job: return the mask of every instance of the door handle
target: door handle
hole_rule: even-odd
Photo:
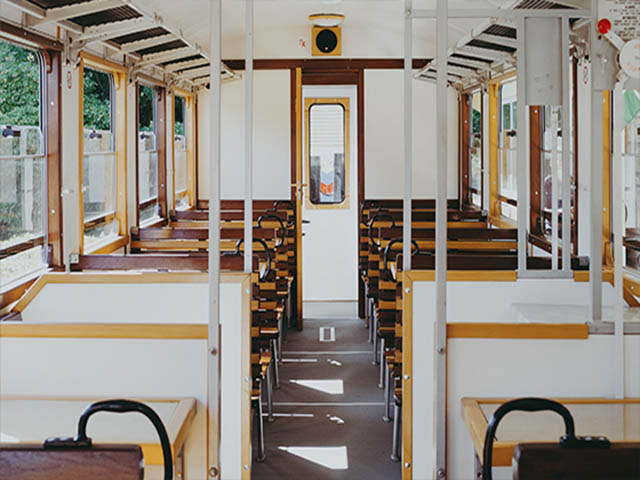
[[[301,222],[303,224],[309,224],[311,223],[310,220],[306,219],[302,219]]]

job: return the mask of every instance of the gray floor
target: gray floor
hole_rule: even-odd
[[[361,319],[306,319],[303,332],[290,331],[284,350],[286,363],[281,367],[281,388],[274,391],[274,410],[277,416],[273,423],[265,423],[266,462],[252,462],[252,478],[259,480],[274,479],[343,479],[392,480],[401,478],[399,463],[390,462],[392,424],[383,422],[383,391],[377,388],[378,369],[371,364],[371,347],[367,340],[367,331]],[[335,327],[335,342],[319,342],[319,327]]]

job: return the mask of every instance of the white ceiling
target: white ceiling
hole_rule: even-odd
[[[308,15],[314,13],[343,13],[346,17],[343,26],[343,57],[402,57],[404,41],[404,0],[345,0],[341,1],[297,0],[256,0],[254,14],[254,57],[259,58],[297,58],[310,56],[309,40],[311,31]],[[183,30],[185,36],[198,43],[205,51],[209,51],[209,0],[183,0],[179,1],[137,0],[162,16],[164,20]],[[244,14],[246,1],[242,0],[223,0],[223,58],[244,58]],[[414,20],[414,57],[433,57],[435,53],[435,20]],[[449,0],[449,8],[497,8],[512,5],[515,0]],[[449,43],[451,47],[482,20],[449,20]],[[436,0],[413,0],[414,8],[435,8]],[[305,48],[301,46],[300,40],[306,41]]]

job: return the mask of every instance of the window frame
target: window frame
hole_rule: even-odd
[[[542,164],[543,160],[543,142],[545,126],[544,106],[530,106],[530,170],[531,174],[530,197],[530,239],[533,244],[550,253],[552,248],[551,239],[545,232],[543,226],[545,219],[551,222],[551,212],[543,212],[543,184],[544,180]],[[579,198],[577,185],[579,176],[578,163],[578,120],[577,109],[578,105],[577,94],[578,85],[577,70],[578,61],[573,57],[571,60],[570,73],[571,80],[570,84],[571,122],[572,129],[570,143],[572,159],[571,194],[571,235],[572,255],[578,255],[578,202]],[[562,213],[559,212],[559,220]],[[558,232],[561,233],[560,225]]]
[[[484,128],[483,124],[484,114],[484,93],[481,88],[477,88],[467,94],[468,100],[468,126],[467,139],[468,143],[466,148],[467,154],[467,159],[468,183],[467,181],[468,194],[467,198],[469,204],[482,209],[484,207],[483,202],[484,194],[483,196],[484,174]],[[473,95],[480,94],[480,129],[479,133],[480,137],[480,169],[479,190],[472,186],[473,168],[472,164],[473,130]],[[474,194],[480,197],[480,203],[478,204],[473,202],[473,196]]]
[[[61,160],[61,133],[60,128],[61,122],[62,56],[63,44],[59,42],[30,31],[26,32],[10,23],[0,20],[0,39],[21,46],[37,50],[42,53],[44,61],[44,73],[41,90],[46,91],[46,133],[45,137],[46,153],[46,172],[47,192],[46,196],[47,208],[46,224],[48,248],[48,265],[42,269],[8,283],[0,288],[0,312],[4,312],[6,307],[18,299],[43,272],[53,267],[59,267],[63,266],[62,241]]]
[[[35,55],[38,66],[39,90],[39,126],[41,134],[41,152],[33,155],[11,155],[3,156],[3,160],[41,159],[43,169],[41,190],[42,206],[42,233],[21,242],[2,248],[0,254],[5,255],[2,259],[11,257],[39,246],[43,246],[42,263],[38,268],[23,273],[4,284],[0,284],[0,293],[23,284],[49,267],[52,260],[52,247],[49,242],[50,234],[49,229],[50,215],[44,212],[50,212],[49,205],[50,197],[49,193],[50,169],[49,153],[48,100],[50,87],[49,82],[49,76],[51,72],[51,59],[45,50],[36,46],[28,45],[0,36],[0,41],[10,44],[22,49],[31,51]],[[51,207],[55,211],[55,204]]]
[[[196,181],[197,177],[195,160],[197,118],[196,120],[196,110],[194,93],[178,88],[174,88],[170,98],[171,140],[172,200],[172,209],[176,209],[179,200],[187,198],[188,205],[184,208],[192,208],[196,206]],[[175,99],[176,95],[185,99],[184,114],[184,120],[186,152],[187,159],[186,184],[186,190],[177,191],[176,186],[176,167],[175,144]]]
[[[304,167],[305,183],[307,186],[307,193],[305,196],[305,208],[310,209],[330,209],[350,209],[350,151],[351,147],[350,138],[350,97],[340,97],[338,98],[304,98],[304,145],[306,146],[304,154]],[[344,179],[345,195],[343,201],[339,203],[316,204],[311,202],[309,193],[310,179],[310,114],[311,108],[315,105],[338,105],[342,106],[344,113]]]
[[[152,83],[138,81],[136,84],[136,115],[135,129],[136,147],[135,152],[136,186],[135,190],[136,198],[136,216],[135,221],[137,226],[141,227],[140,216],[141,210],[156,201],[159,207],[159,215],[144,222],[144,226],[149,226],[167,218],[167,193],[166,184],[167,180],[166,157],[166,105],[165,88]],[[156,197],[140,202],[139,154],[139,139],[140,131],[139,112],[140,86],[150,87],[153,91],[152,103],[154,111],[154,133],[156,136],[156,145],[154,150],[157,154],[157,170],[158,192]]]
[[[506,152],[507,150],[504,144],[504,139],[505,135],[517,138],[516,109],[514,106],[518,99],[503,104],[503,89],[506,84],[511,83],[516,83],[516,76],[512,78],[507,78],[499,83],[497,100],[498,104],[497,113],[497,152],[501,151]],[[511,218],[504,213],[503,208],[506,204],[511,208],[515,209],[517,215],[517,177],[516,180],[515,198],[505,195],[501,188],[503,171],[503,165],[507,162],[502,158],[498,158],[497,167],[498,182],[497,187],[498,211],[501,219],[516,224],[517,218]],[[505,130],[504,121],[504,107],[509,105],[509,129]],[[517,150],[515,152],[517,162]],[[507,149],[513,151],[513,148]],[[515,166],[517,172],[517,163]]]
[[[128,243],[127,224],[127,186],[126,182],[127,168],[127,74],[126,67],[85,52],[81,52],[79,67],[79,164],[79,194],[80,252],[84,254],[101,254],[110,253],[122,247]],[[83,139],[84,131],[84,98],[83,83],[85,67],[111,74],[113,79],[112,100],[112,128],[114,133],[115,173],[116,180],[113,218],[118,224],[118,234],[102,241],[91,244],[88,249],[85,244],[85,226],[102,219],[96,218],[89,222],[84,222],[84,203],[82,190],[84,157]]]

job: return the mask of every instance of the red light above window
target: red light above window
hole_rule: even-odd
[[[606,19],[600,19],[597,25],[597,28],[599,32],[603,35],[605,35],[610,31],[612,26],[610,20]]]

